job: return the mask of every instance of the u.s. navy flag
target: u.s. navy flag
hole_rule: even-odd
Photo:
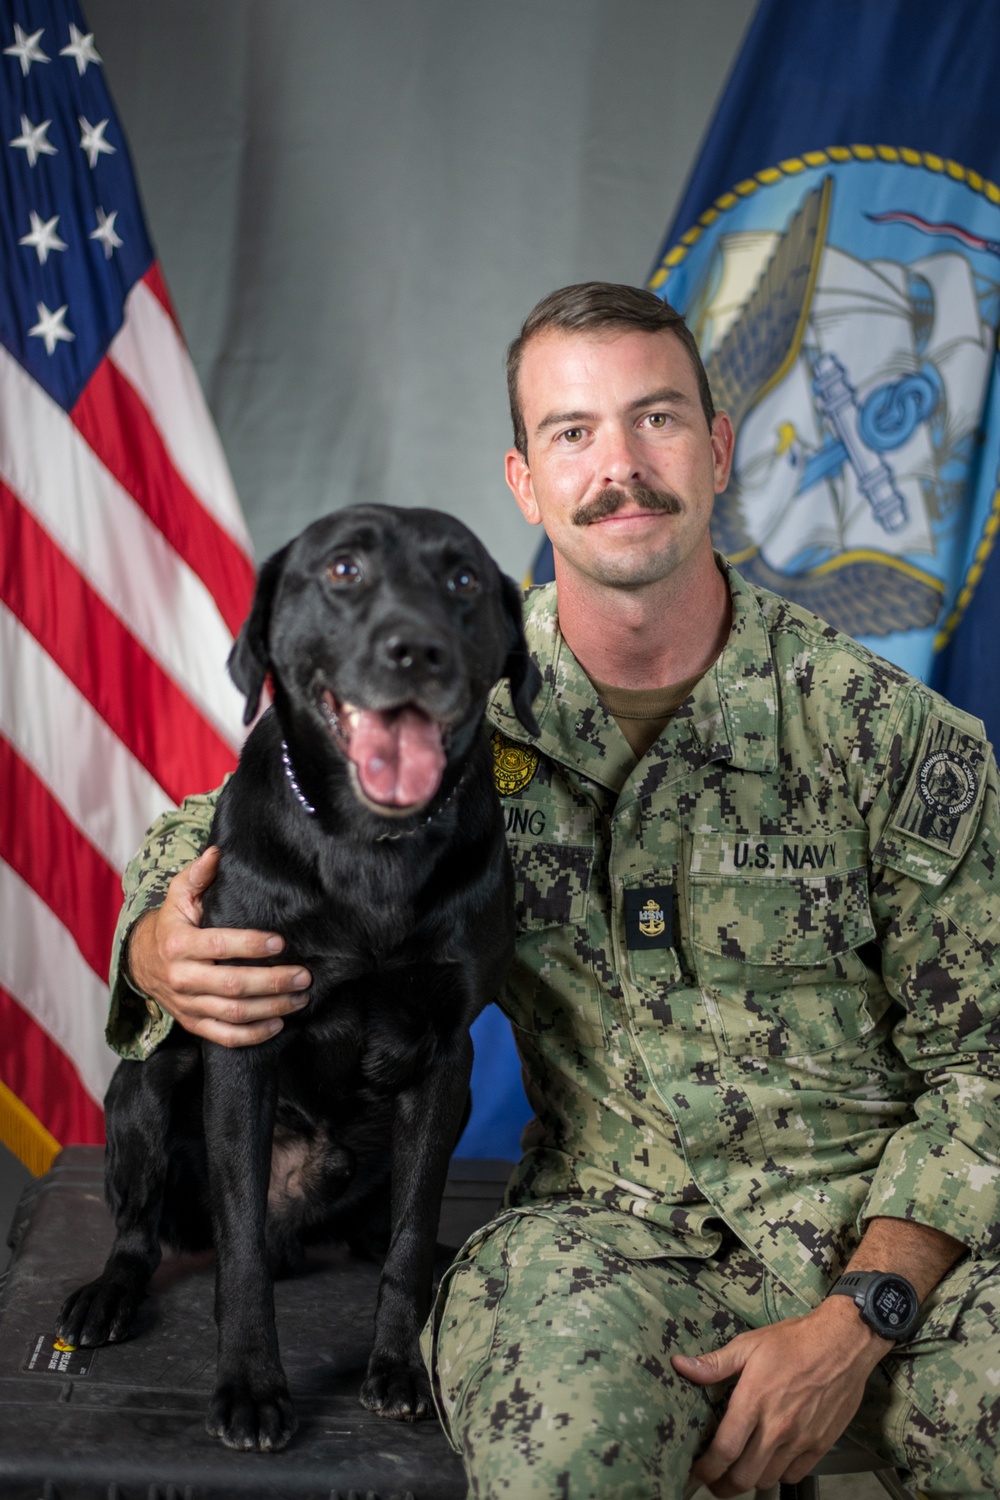
[[[240,702],[224,671],[229,646],[248,608],[254,582],[249,541],[226,465],[158,269],[95,42],[74,0],[0,0],[0,804],[0,1137],[35,1171],[44,1170],[59,1143],[102,1139],[101,1100],[114,1060],[103,1041],[108,959],[120,895],[120,873],[154,815],[193,789],[213,787],[233,765],[241,737]]]
[[[996,127],[996,80],[1000,66],[1000,29],[975,0],[761,0],[649,283],[685,315],[699,342],[718,406],[727,408],[738,431],[733,478],[716,505],[713,539],[746,576],[806,605],[984,719],[995,742],[1000,732],[1000,391],[996,377],[1000,289],[1000,134]],[[553,576],[547,543],[532,570],[536,582]]]
[[[716,506],[712,534],[746,576],[804,604],[985,719],[994,741],[1000,729],[1000,422],[996,337],[1000,316],[1000,135],[996,128],[996,80],[1000,66],[1000,30],[973,0],[761,0],[649,285],[685,314],[700,344],[717,404],[728,410],[738,431],[733,476]]]

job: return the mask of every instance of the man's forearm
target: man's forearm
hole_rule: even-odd
[[[124,902],[118,920],[112,947],[109,979],[110,1007],[106,1036],[109,1045],[121,1055],[132,1059],[146,1056],[165,1035],[171,1020],[154,1005],[150,1010],[148,990],[140,994],[129,970],[123,966],[124,949],[138,920],[161,905],[172,878],[201,854],[208,842],[218,791],[186,798],[181,807],[167,811],[148,830],[141,848],[129,863],[123,876]]]
[[[873,1219],[845,1269],[849,1271],[880,1271],[894,1273],[911,1282],[921,1303],[944,1276],[966,1253],[966,1247],[950,1236],[935,1228],[908,1220],[887,1217]]]

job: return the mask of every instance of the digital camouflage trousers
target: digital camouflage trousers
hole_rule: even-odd
[[[707,1260],[638,1255],[622,1215],[607,1211],[532,1208],[503,1215],[468,1244],[443,1281],[422,1341],[440,1415],[451,1443],[462,1456],[475,1500],[682,1500],[692,1463],[719,1422],[725,1391],[695,1387],[673,1373],[669,1355],[717,1348],[743,1330],[805,1312],[806,1307],[733,1238]],[[885,1358],[870,1379],[849,1436],[910,1476],[909,1482],[930,1500],[1000,1494],[1000,1270],[995,1263],[965,1261],[954,1270],[924,1304],[921,1326],[906,1347]]]

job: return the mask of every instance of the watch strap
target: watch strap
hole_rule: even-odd
[[[826,1296],[838,1294],[850,1295],[859,1305],[863,1305],[865,1294],[874,1281],[885,1273],[874,1271],[865,1272],[844,1272],[828,1290]]]

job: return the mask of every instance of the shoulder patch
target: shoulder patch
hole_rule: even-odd
[[[530,783],[536,773],[539,755],[533,748],[522,745],[510,739],[499,730],[494,730],[491,739],[496,790],[502,796],[511,796],[524,790]]]
[[[918,752],[897,809],[890,823],[890,833],[917,840],[957,860],[965,851],[975,824],[983,791],[986,750],[984,741],[931,713],[926,723]]]

